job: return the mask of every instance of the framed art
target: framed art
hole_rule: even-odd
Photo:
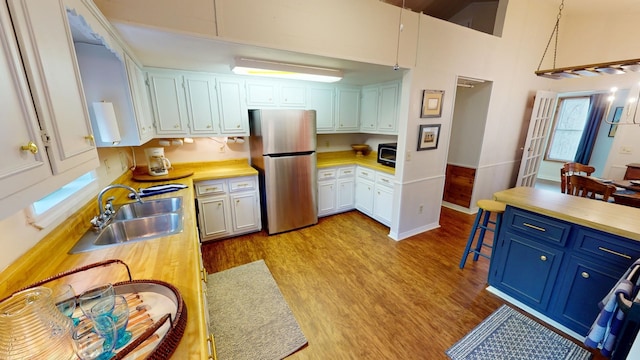
[[[618,123],[620,119],[622,113],[623,107],[616,107],[614,113],[612,121],[614,123]],[[616,124],[611,124],[609,130],[608,137],[614,137],[617,130],[618,125]]]
[[[421,118],[441,117],[442,109],[442,103],[444,91],[440,90],[423,90],[423,95],[421,113]]]
[[[419,133],[417,151],[437,149],[441,124],[431,124],[429,125],[420,125],[419,129]]]

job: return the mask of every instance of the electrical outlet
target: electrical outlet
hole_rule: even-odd
[[[621,146],[620,149],[620,153],[623,154],[631,154],[632,152],[632,147],[628,146]]]
[[[121,171],[126,171],[128,167],[128,159],[125,153],[124,152],[120,152],[119,155],[121,167]]]
[[[325,145],[328,149],[330,147],[330,143],[331,142],[327,141],[326,140]]]
[[[422,214],[423,213],[423,209],[424,205],[422,204],[420,204],[418,208],[418,214]]]
[[[108,159],[104,159],[103,162],[105,168],[107,173],[110,173],[111,169]]]
[[[407,151],[406,154],[406,160],[407,162],[411,161],[411,151]]]

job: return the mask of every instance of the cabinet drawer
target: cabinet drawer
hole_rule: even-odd
[[[579,252],[588,254],[596,257],[591,259],[607,260],[626,268],[632,264],[636,259],[640,258],[640,244],[630,240],[595,230],[580,228],[576,234],[575,249]]]
[[[393,177],[388,175],[385,175],[380,173],[376,173],[376,184],[391,188],[392,186],[393,188]]]
[[[502,226],[508,226],[509,228],[534,237],[538,240],[542,240],[554,243],[560,246],[564,246],[571,230],[571,225],[564,222],[518,209],[509,207]]]
[[[320,181],[329,179],[333,179],[337,176],[336,175],[337,172],[335,168],[332,168],[328,169],[324,169],[318,170],[318,179],[316,180]]]
[[[229,184],[230,192],[234,192],[252,190],[256,189],[256,182],[254,178],[239,178],[235,179],[231,179],[229,180]]]
[[[339,168],[338,171],[338,177],[341,178],[346,178],[355,176],[355,168],[353,167],[345,167],[343,168]]]
[[[218,194],[222,194],[226,193],[226,180],[211,180],[209,181],[198,182],[195,186],[196,188],[196,196],[211,195]]]
[[[375,175],[376,171],[361,167],[358,167],[357,170],[357,176],[363,178],[367,179],[373,182],[374,180],[375,182]]]

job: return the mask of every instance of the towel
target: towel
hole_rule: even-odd
[[[608,294],[598,304],[601,310],[586,337],[584,343],[587,347],[596,348],[600,345],[602,345],[601,353],[605,356],[610,357],[621,329],[623,325],[625,314],[618,306],[617,300],[618,294],[623,294],[627,299],[631,299],[634,289],[634,284],[632,280],[640,265],[640,259],[634,262]]]
[[[140,198],[150,196],[176,191],[182,189],[187,188],[187,185],[181,184],[169,184],[152,186],[147,188],[140,188],[138,192]],[[135,199],[135,194],[132,192],[127,196],[131,199]]]

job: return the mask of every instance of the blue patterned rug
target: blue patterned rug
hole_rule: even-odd
[[[526,360],[584,360],[591,359],[592,355],[589,351],[579,346],[524,315],[507,306],[503,305],[445,352],[453,360],[517,359]]]

